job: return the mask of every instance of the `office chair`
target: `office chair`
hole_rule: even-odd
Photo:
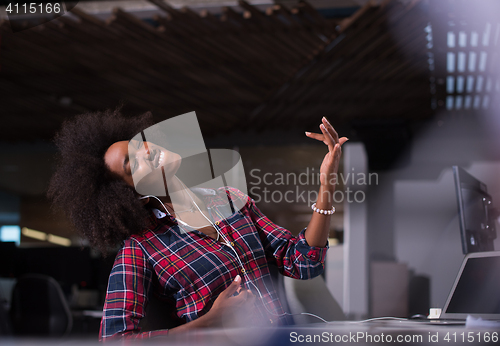
[[[279,299],[285,313],[291,314],[291,312],[285,290],[284,281],[284,276],[279,273],[278,268],[274,263],[268,263],[268,266],[270,273],[271,278],[273,282],[274,288],[275,288]],[[285,317],[287,324],[291,325],[295,324],[294,317],[290,316]]]
[[[2,290],[0,288],[0,336],[8,336],[12,335],[12,330],[10,321],[10,317],[8,313],[8,309],[6,308],[7,304],[7,302],[4,295],[3,294]]]
[[[290,313],[294,314],[293,318],[296,324],[321,323],[321,319],[308,315],[302,315],[303,312],[317,315],[327,321],[342,321],[346,319],[342,309],[327,287],[324,279],[321,275],[309,280],[299,280],[288,277],[284,277],[284,284],[286,299],[289,307]]]
[[[141,328],[141,332],[151,331],[165,329],[170,329],[178,326],[179,324],[175,323],[176,319],[175,316],[176,312],[175,305],[170,304],[167,302],[163,301],[154,294],[150,294],[148,305],[146,306],[145,313],[145,317],[140,321],[139,326]]]
[[[49,336],[54,337],[68,335],[72,326],[72,316],[64,295],[58,282],[54,279],[48,276],[39,274],[29,274],[19,278],[12,292],[11,309],[11,319],[14,335],[39,336]]]
[[[327,287],[323,277],[319,276],[309,280],[301,280],[288,277],[279,274],[277,266],[273,263],[269,263],[269,268],[272,279],[279,298],[285,312],[294,316],[287,316],[287,323],[292,324],[321,323],[321,319],[300,313],[310,313],[315,314],[328,321],[342,321],[346,319],[342,309]]]

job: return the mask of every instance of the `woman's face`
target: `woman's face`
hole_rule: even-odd
[[[123,179],[126,183],[135,188],[140,194],[146,194],[140,191],[147,191],[147,194],[163,194],[166,188],[163,178],[163,172],[167,181],[173,177],[179,168],[181,161],[180,155],[169,151],[164,148],[149,142],[145,142],[133,140],[116,142],[109,147],[104,156],[105,163],[111,171]],[[157,191],[159,186],[164,187],[159,191]]]

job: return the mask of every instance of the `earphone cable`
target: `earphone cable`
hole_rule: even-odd
[[[277,314],[270,310],[266,304],[264,298],[261,293],[259,289],[252,280],[245,269],[244,274],[245,280],[247,284],[252,284],[255,289],[259,295],[259,297],[263,304],[262,304],[269,314],[279,317],[284,316],[306,315],[310,316],[315,317],[326,323],[329,322],[322,318],[321,317],[311,313],[304,312],[297,314],[292,314],[285,312],[281,314]],[[237,261],[242,269],[244,269],[244,266],[239,257],[237,252],[215,224],[203,213],[197,204],[189,193],[188,191],[187,193],[194,205],[203,216],[212,226],[216,231],[218,235],[217,241],[221,236],[227,246],[231,249],[234,254]],[[167,214],[171,215],[166,207],[158,197],[151,195],[140,197],[140,199],[151,197],[157,199],[163,207],[167,213]],[[193,228],[181,220],[177,220],[180,221],[187,226]],[[180,179],[178,180],[183,184],[185,189],[188,189]],[[232,226],[229,224],[230,228]]]

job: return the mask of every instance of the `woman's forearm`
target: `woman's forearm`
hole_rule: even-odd
[[[306,132],[308,137],[321,141],[328,145],[328,152],[323,160],[320,169],[320,178],[321,184],[318,197],[316,204],[316,208],[327,211],[332,210],[333,195],[337,179],[337,174],[339,166],[341,153],[341,147],[348,139],[345,137],[340,138],[335,130],[324,116],[320,127],[322,134]],[[309,246],[325,247],[327,243],[331,216],[329,213],[320,213],[313,211],[311,219],[305,233],[306,240]]]
[[[331,215],[327,214],[322,214],[313,211],[310,221],[305,232],[305,237],[309,246],[324,247],[326,246],[329,234]],[[332,210],[333,195],[334,189],[331,185],[328,187],[321,185],[319,190],[318,199],[316,203],[316,208],[323,210]]]

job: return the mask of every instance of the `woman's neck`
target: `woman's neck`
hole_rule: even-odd
[[[195,203],[193,199],[196,198],[186,185],[178,178],[175,175],[173,178],[167,181],[167,196],[159,196],[159,198],[163,203],[168,205],[171,209],[178,210],[183,210],[188,209],[195,208]]]

